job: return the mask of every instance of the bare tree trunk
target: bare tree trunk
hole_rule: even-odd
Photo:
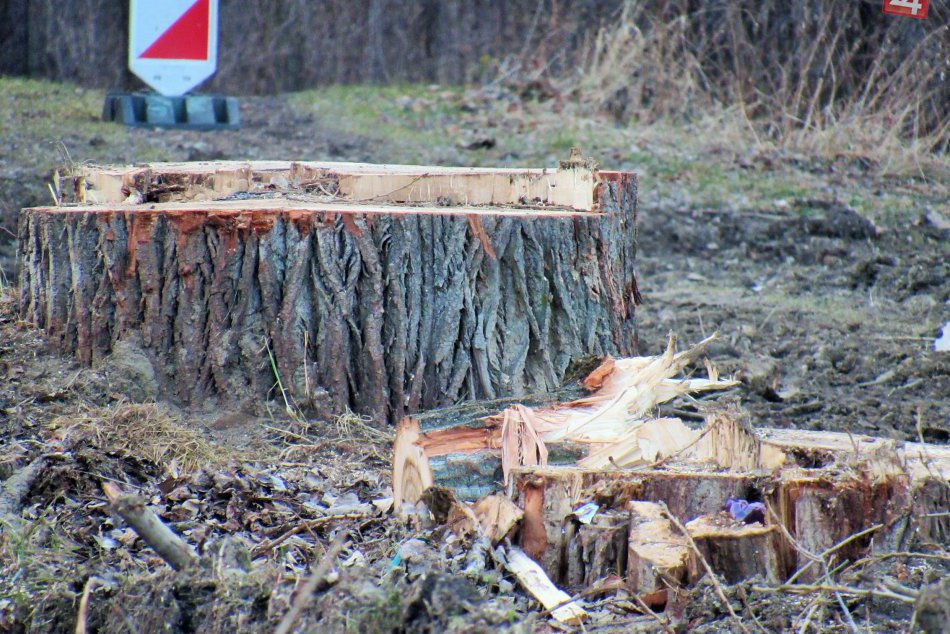
[[[29,44],[28,15],[28,0],[7,0],[3,9],[0,9],[0,74],[22,75],[27,73],[29,68],[28,59]]]
[[[387,63],[384,52],[384,27],[386,19],[386,0],[370,0],[367,19],[366,58],[370,81],[381,83],[388,80]]]

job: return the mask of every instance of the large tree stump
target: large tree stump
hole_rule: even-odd
[[[586,355],[629,354],[635,349],[636,176],[593,170],[588,162],[574,160],[556,170],[482,170],[334,164],[265,163],[152,166],[84,171],[70,181],[72,198],[86,204],[22,210],[19,229],[20,315],[46,332],[55,349],[76,354],[84,364],[105,359],[119,342],[140,349],[152,364],[162,393],[188,404],[223,395],[231,406],[248,406],[263,397],[281,398],[325,415],[350,410],[393,421],[407,413],[466,400],[556,390],[571,362]]]

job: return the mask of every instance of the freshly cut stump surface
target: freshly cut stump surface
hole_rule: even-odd
[[[188,405],[219,396],[228,407],[245,407],[264,398],[279,399],[327,416],[350,409],[382,420],[460,401],[546,392],[557,388],[571,362],[592,355],[635,353],[636,178],[633,174],[594,171],[587,163],[570,163],[557,170],[483,170],[334,164],[274,172],[265,183],[252,177],[216,182],[213,162],[187,171],[183,166],[90,170],[72,182],[78,204],[22,210],[19,229],[20,313],[46,332],[53,346],[89,364],[106,359],[119,344],[149,359],[161,393]],[[238,169],[229,164],[226,173],[254,174],[254,163]],[[91,195],[108,180],[112,195]],[[190,173],[175,182],[169,174]],[[153,202],[159,185],[163,202]]]

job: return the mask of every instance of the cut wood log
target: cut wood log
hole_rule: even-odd
[[[683,431],[676,422],[669,432],[664,421],[645,421],[635,428],[649,447],[663,445],[667,437],[676,440],[665,448],[666,457],[636,468],[618,469],[611,458],[645,453],[630,434],[583,457],[585,443],[560,465],[514,467],[507,492],[525,512],[520,539],[521,547],[540,564],[555,583],[577,585],[578,526],[572,509],[591,501],[608,511],[626,511],[631,501],[665,503],[680,523],[695,521],[696,543],[730,581],[756,574],[783,581],[811,561],[802,549],[817,554],[860,532],[878,526],[861,539],[850,540],[836,549],[837,555],[851,559],[866,554],[872,532],[877,546],[901,541],[895,534],[914,522],[915,533],[928,540],[947,535],[946,509],[950,477],[950,447],[912,443],[900,445],[883,439],[828,432],[767,429],[756,430],[734,409],[711,412],[704,429]],[[488,491],[502,480],[498,443],[498,414],[488,414],[482,405],[474,421],[453,411],[428,413],[425,420],[428,431],[407,440],[421,465],[433,465],[445,454],[478,462],[479,467],[453,472],[433,471],[433,480],[457,490],[475,485]],[[638,593],[662,604],[660,581],[668,577],[667,587],[683,582],[688,567],[694,577],[702,571],[694,559],[654,565],[651,532],[669,532],[671,528],[646,524],[644,536],[632,531],[626,555],[628,575]],[[710,524],[729,499],[761,499],[770,507],[766,527]],[[602,386],[608,373],[602,365],[587,383]],[[811,581],[821,572],[816,567],[797,574],[799,579]],[[534,405],[535,412],[556,411],[559,405]],[[552,457],[561,444],[546,443]],[[584,401],[569,392],[570,403]],[[681,541],[673,549],[682,556]]]
[[[56,349],[76,354],[83,363],[104,362],[119,341],[144,351],[163,395],[189,405],[224,395],[233,405],[252,408],[265,396],[324,416],[350,410],[394,423],[407,414],[460,401],[556,391],[572,362],[589,356],[628,355],[635,351],[635,246],[636,176],[631,174],[586,170],[459,170],[392,166],[205,165],[106,171],[81,177],[86,191],[112,192],[95,198],[101,204],[24,209],[19,225],[20,311],[23,318],[43,329]],[[335,190],[320,180],[326,176],[336,180]],[[227,193],[230,199],[200,201]]]
[[[612,561],[602,556],[599,570],[626,568],[631,589],[655,605],[665,602],[665,590],[694,580],[709,565],[731,581],[759,575],[772,580],[796,579],[811,580],[822,571],[808,568],[811,553],[820,553],[834,546],[837,557],[853,558],[865,555],[873,535],[877,548],[903,543],[909,523],[923,539],[943,538],[950,522],[945,513],[950,481],[950,447],[913,443],[899,444],[887,440],[833,432],[754,429],[736,408],[710,412],[705,429],[690,430],[677,421],[636,421],[633,433],[614,426],[620,440],[611,444],[575,443],[563,464],[515,466],[506,492],[524,511],[519,543],[555,583],[577,585],[584,578],[579,524],[573,509],[590,502],[609,512],[630,512],[633,517],[626,550]],[[456,410],[429,413],[406,427],[418,431],[421,419],[427,430],[405,438],[415,460],[428,467],[445,455],[478,462],[479,467],[450,473],[431,470],[434,482],[457,490],[475,486],[489,490],[502,480],[499,421],[504,417],[483,403],[466,406],[478,414],[472,418]],[[618,366],[650,367],[650,360],[623,364],[611,360],[597,368],[582,384],[595,390],[594,396],[577,398],[576,391],[566,390],[567,403],[531,402],[533,420],[579,403],[594,403]],[[765,525],[725,522],[721,511],[727,502],[732,513],[748,499],[765,502],[759,513]],[[685,545],[651,503],[668,506],[674,525],[688,524],[697,549]],[[539,434],[552,456],[561,445]],[[506,401],[494,404],[504,411],[514,411]],[[397,463],[393,481],[405,479]],[[624,462],[635,464],[635,468],[617,468]],[[655,546],[671,534],[664,547]]]
[[[745,524],[737,521],[726,513],[702,515],[690,521],[685,526],[697,547],[698,552],[690,550],[689,566],[688,566],[690,582],[698,581],[707,572],[698,559],[701,555],[713,571],[728,583],[733,584],[755,576],[760,576],[773,584],[784,580],[779,559],[780,547],[778,531],[775,526],[766,526],[759,523]]]
[[[571,597],[557,587],[548,577],[538,564],[517,547],[512,547],[507,551],[506,567],[524,588],[542,604],[546,609],[551,611],[551,615],[560,622],[572,625],[578,625],[589,617],[585,609],[577,602],[571,602]]]
[[[436,483],[453,489],[460,499],[472,501],[502,490],[503,475],[500,453],[500,441],[490,444],[485,438],[499,430],[497,421],[484,419],[520,401],[528,405],[551,405],[560,399],[569,400],[581,395],[583,391],[578,384],[572,384],[553,394],[466,402],[456,406],[421,413],[404,419],[397,426],[394,445],[393,468],[394,499],[397,506],[406,501],[416,503],[425,487]],[[548,457],[552,464],[571,464],[584,455],[584,449],[576,445],[564,444],[553,448]]]
[[[592,583],[592,576],[626,569],[628,586],[646,605],[664,605],[669,592],[711,573],[733,583],[758,575],[775,583],[792,578],[809,582],[825,571],[812,565],[814,554],[834,550],[836,557],[851,559],[866,555],[873,539],[878,553],[889,544],[905,544],[909,526],[925,540],[946,538],[950,521],[946,512],[950,488],[950,447],[893,441],[842,433],[754,428],[736,407],[710,412],[703,429],[691,430],[677,420],[641,418],[644,406],[684,392],[686,381],[671,380],[668,370],[695,349],[676,355],[671,346],[661,357],[606,360],[581,383],[594,394],[579,397],[568,389],[567,400],[511,406],[510,402],[496,403],[499,411],[480,403],[473,418],[451,409],[405,423],[414,433],[405,439],[414,460],[429,468],[434,482],[458,490],[470,487],[489,490],[508,478],[507,493],[524,511],[519,541],[523,549],[555,583],[572,587]],[[575,510],[592,503],[600,507],[609,519],[610,537],[593,537],[592,527],[580,525]],[[478,467],[451,473],[430,468],[443,456],[478,463]],[[573,441],[564,464],[541,464],[541,446],[552,457],[567,439]],[[521,463],[506,468],[504,444],[514,447]],[[512,437],[505,428],[516,414],[524,428]],[[709,380],[689,379],[707,387],[719,382],[712,367]],[[742,510],[760,499],[755,516],[744,517]],[[619,530],[624,521],[615,514],[630,513],[629,532]],[[394,482],[406,478],[396,464]],[[626,535],[627,548],[617,548]]]

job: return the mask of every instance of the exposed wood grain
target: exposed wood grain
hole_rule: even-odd
[[[612,576],[621,579],[626,577],[628,565],[627,556],[630,513],[624,510],[606,510],[597,513],[588,524],[577,523],[571,524],[572,534],[567,543],[565,580],[568,588],[575,590],[582,590],[593,586],[596,582]]]
[[[551,611],[551,615],[560,622],[572,625],[580,625],[588,616],[587,612],[576,602],[571,602],[571,597],[555,586],[537,563],[516,547],[510,547],[507,554],[507,568],[515,577],[521,585],[547,609]]]
[[[632,501],[627,505],[631,515],[627,562],[627,580],[631,591],[639,595],[667,598],[668,592],[686,584],[690,550],[685,537],[678,533],[670,521],[663,515],[661,507],[657,503],[638,501]]]
[[[436,203],[459,205],[506,205],[550,206],[589,211],[594,208],[597,176],[591,165],[578,164],[559,169],[500,169],[320,162],[260,161],[221,161],[184,163],[153,163],[136,166],[79,166],[75,174],[61,176],[60,190],[66,193],[66,201],[96,204],[121,203],[135,190],[146,202],[210,200],[244,192],[307,191],[353,202]]]
[[[784,580],[784,571],[780,569],[778,538],[776,526],[767,526],[757,523],[747,525],[737,522],[725,513],[700,516],[685,524],[699,552],[690,551],[689,570],[690,578],[694,583],[706,573],[697,558],[701,554],[713,570],[731,585],[758,575],[774,584]]]
[[[508,535],[524,516],[523,511],[515,505],[508,497],[501,495],[490,495],[481,499],[473,506],[473,510],[478,520],[482,532],[494,546]]]

